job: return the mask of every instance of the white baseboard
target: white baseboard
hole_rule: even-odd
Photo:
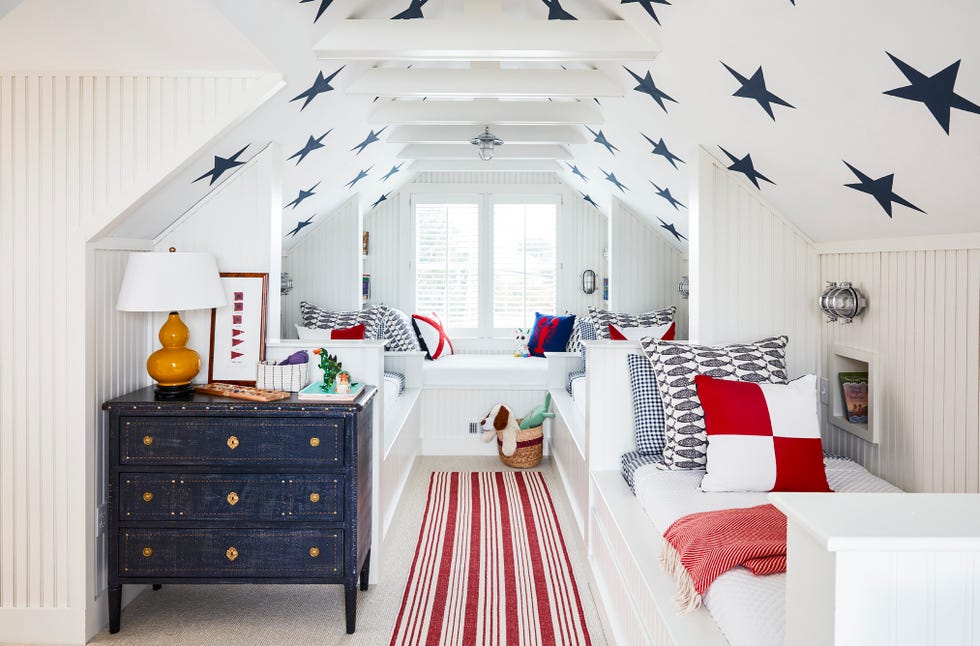
[[[65,644],[85,644],[88,640],[86,632],[86,612],[78,608],[43,608],[9,609],[0,609],[0,643]]]
[[[421,444],[422,448],[421,455],[436,456],[497,456],[497,446],[495,442],[482,442],[482,434],[475,434],[456,439],[443,439],[423,438]],[[543,454],[550,455],[550,433],[545,432]]]

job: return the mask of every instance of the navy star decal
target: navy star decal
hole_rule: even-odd
[[[228,158],[224,158],[216,155],[214,157],[214,165],[211,170],[192,181],[194,183],[209,176],[211,177],[209,186],[214,184],[223,174],[232,168],[243,165],[246,162],[238,161],[239,156],[247,149],[250,144],[248,144]]]
[[[685,240],[688,239],[677,231],[675,225],[669,224],[662,219],[657,217],[661,224],[660,226],[667,231],[673,235],[678,242],[683,239]]]
[[[659,89],[652,79],[651,73],[647,71],[644,77],[641,77],[628,68],[624,68],[639,84],[634,89],[635,91],[649,95],[663,110],[666,113],[668,113],[663,100],[665,99],[674,103],[678,103],[677,101]]]
[[[310,153],[317,149],[325,147],[321,142],[328,135],[332,132],[332,128],[319,137],[315,138],[311,135],[304,147],[289,157],[288,160],[298,157],[296,165],[299,165],[305,158]]]
[[[894,173],[873,180],[869,177],[844,160],[841,161],[857,176],[861,183],[844,184],[849,188],[872,195],[885,211],[888,216],[892,218],[892,203],[897,203],[923,213],[926,212],[893,192]]]
[[[284,237],[295,237],[302,229],[311,224],[315,216],[315,215],[304,221],[299,221],[294,229],[287,233]]]
[[[662,156],[676,169],[678,168],[675,162],[679,160],[682,164],[686,162],[672,153],[665,144],[663,138],[656,142],[642,132],[641,135],[654,146],[651,154]]]
[[[599,209],[599,205],[587,194],[581,191],[579,192],[583,195],[583,200],[587,202],[597,209]]]
[[[583,181],[588,182],[588,179],[577,166],[566,161],[566,164],[570,169],[573,174],[579,176]]]
[[[371,169],[373,169],[373,165],[367,169],[363,169],[358,172],[357,176],[344,186],[348,188],[353,188],[354,185],[362,179],[368,176]]]
[[[351,149],[351,151],[357,150],[356,155],[359,155],[366,147],[372,143],[380,141],[378,136],[386,130],[388,126],[387,126],[376,132],[372,129],[367,137],[360,143]]]
[[[386,201],[391,192],[384,194],[377,200],[377,201],[372,204],[371,209],[372,210],[382,203],[382,202]]]
[[[317,183],[307,190],[300,190],[297,197],[294,200],[283,207],[284,209],[291,206],[294,210],[302,202],[315,194],[315,189],[319,186],[320,182]]]
[[[605,179],[610,182],[614,184],[620,191],[625,193],[629,189],[617,179],[614,173],[608,173],[600,168],[600,171],[605,175]]]
[[[637,3],[641,5],[655,22],[659,25],[661,24],[659,18],[658,18],[652,5],[654,4],[671,5],[667,0],[622,0],[621,4]]]
[[[290,100],[292,102],[302,99],[306,99],[300,109],[301,111],[307,107],[319,94],[335,90],[329,83],[345,68],[343,66],[339,68],[328,77],[324,77],[323,72],[318,72],[317,76],[312,85],[302,93]]]
[[[730,159],[734,163],[727,169],[737,172],[743,173],[754,184],[756,188],[761,190],[758,180],[761,179],[774,185],[776,184],[771,180],[757,171],[754,166],[750,154],[746,154],[743,158],[739,159],[723,148],[719,147]]]
[[[668,188],[661,188],[651,180],[650,182],[657,191],[657,195],[669,202],[675,209],[679,211],[678,205],[681,207],[687,208],[685,205],[672,196]]]
[[[929,78],[891,54],[886,52],[891,59],[909,81],[910,85],[887,91],[884,94],[923,103],[948,135],[950,123],[950,112],[954,108],[968,112],[980,114],[980,106],[955,93],[954,88],[960,63],[960,59]]]
[[[722,61],[722,65],[741,83],[741,87],[732,96],[754,99],[775,122],[775,119],[771,104],[773,103],[795,109],[792,105],[769,91],[766,86],[761,65],[749,79],[745,77]]]
[[[391,20],[397,20],[420,19],[424,18],[422,12],[422,8],[429,0],[411,0],[409,7],[405,10],[394,16]]]
[[[577,20],[577,18],[566,11],[561,6],[559,0],[541,0],[549,8],[548,20]]]
[[[395,166],[393,166],[390,171],[383,176],[382,182],[387,181],[390,177],[399,172],[404,162],[403,162]]]
[[[317,22],[324,12],[331,4],[334,0],[320,0],[320,5],[313,23]],[[300,0],[300,4],[316,1],[314,0]]]
[[[594,136],[594,142],[605,146],[610,153],[611,154],[615,155],[615,151],[619,151],[619,149],[610,143],[606,138],[602,130],[601,129],[597,132],[586,126],[587,130]]]

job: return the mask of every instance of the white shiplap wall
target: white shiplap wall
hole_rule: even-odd
[[[364,273],[371,274],[371,297],[369,301],[370,305],[383,304],[408,310],[400,295],[405,276],[411,272],[411,266],[403,240],[410,237],[410,228],[406,218],[402,217],[402,200],[408,198],[406,193],[397,193],[389,196],[387,200],[364,214],[364,230],[369,233],[369,254],[363,258]]]
[[[299,313],[299,302],[306,301],[331,310],[361,310],[361,233],[362,227],[357,198],[355,196],[324,219],[302,240],[289,250],[283,258],[283,271],[287,271],[293,279],[294,286],[290,294],[282,298],[283,337],[295,338],[295,324],[300,322]]]
[[[579,315],[586,315],[589,304],[602,309],[605,304],[603,297],[603,278],[608,275],[607,259],[603,254],[608,244],[608,219],[593,206],[566,190],[563,194],[558,224],[558,252],[559,264],[557,301],[559,311],[566,311]],[[596,273],[596,291],[592,294],[585,294],[581,288],[583,271],[590,269]]]
[[[820,293],[820,274],[816,249],[808,238],[768,205],[756,189],[730,172],[702,148],[699,152],[699,173],[691,197],[690,285],[690,338],[694,341],[711,344],[754,340],[773,334],[786,334],[791,338],[786,356],[792,377],[816,371],[820,320],[816,299]]]
[[[852,457],[883,478],[910,492],[980,492],[980,291],[980,248],[828,254],[820,257],[821,278],[826,281],[850,281],[868,297],[868,311],[849,325],[822,323],[823,374],[832,377],[828,361],[832,345],[861,349],[873,355],[871,404],[880,440],[877,446],[829,425],[824,434],[829,451]]]
[[[645,312],[674,305],[678,307],[675,318],[677,324],[676,339],[687,339],[688,317],[687,300],[682,299],[677,287],[682,275],[687,275],[687,261],[680,250],[614,197],[610,222],[609,267],[609,309],[619,312]]]
[[[0,304],[0,517],[0,642],[83,642],[101,626],[104,610],[93,592],[101,586],[95,574],[96,470],[94,459],[98,399],[119,394],[133,383],[130,372],[105,374],[116,364],[96,361],[96,338],[104,333],[94,309],[102,275],[96,272],[97,261],[85,243],[209,141],[260,104],[281,84],[281,78],[208,76],[32,75],[0,75]],[[135,344],[127,353],[143,349]]]

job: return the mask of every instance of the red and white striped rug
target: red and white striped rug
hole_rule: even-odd
[[[416,552],[390,644],[396,646],[425,644],[454,645],[584,645],[591,644],[578,591],[551,497],[540,472],[439,472],[431,475],[426,509]]]

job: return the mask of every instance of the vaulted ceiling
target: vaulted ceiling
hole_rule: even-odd
[[[270,142],[278,142],[283,155],[283,237],[287,246],[302,236],[303,223],[313,223],[359,192],[366,207],[393,191],[419,169],[500,167],[556,170],[573,190],[605,209],[614,195],[682,246],[687,232],[691,184],[700,145],[740,175],[777,209],[818,242],[980,231],[980,196],[970,188],[980,163],[980,46],[972,34],[980,23],[980,4],[972,0],[925,3],[908,0],[392,0],[210,0],[284,74],[286,88],[197,159],[188,170],[150,198],[117,235],[152,235],[193,205]],[[505,142],[490,165],[479,161],[470,140],[486,125]]]

